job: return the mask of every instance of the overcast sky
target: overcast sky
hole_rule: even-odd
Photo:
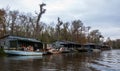
[[[111,37],[111,39],[115,39],[119,38],[120,39],[120,8],[120,0],[0,0],[0,8],[7,8],[5,7],[9,6],[11,10],[19,10],[21,12],[29,12],[34,14],[35,12],[39,11],[39,4],[43,2],[47,4],[45,8],[47,9],[46,13],[42,16],[42,21],[48,23],[54,22],[58,19],[56,18],[59,17],[65,22],[69,21],[70,22],[74,20],[76,20],[80,19],[85,25],[86,26],[90,26],[93,28],[90,30],[95,29],[99,29],[101,33],[102,31],[103,36],[107,37]]]

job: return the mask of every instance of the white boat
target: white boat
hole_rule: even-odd
[[[14,50],[4,50],[4,52],[10,55],[15,55],[28,56],[38,56],[43,55],[43,52],[39,52],[27,51]]]
[[[60,52],[65,53],[69,53],[70,51],[70,49],[62,47],[60,48]]]
[[[102,50],[98,49],[92,49],[93,52],[100,52]]]

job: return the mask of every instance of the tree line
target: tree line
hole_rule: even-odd
[[[120,39],[112,40],[111,41],[110,37],[108,37],[105,43],[106,44],[113,48],[114,49],[119,49],[120,47]]]
[[[90,26],[85,26],[83,22],[82,21],[78,19],[79,20],[74,20],[71,22],[67,22],[61,21],[63,20],[59,17],[56,19],[57,23],[51,23],[56,25],[54,26],[52,25],[47,23],[41,22],[41,19],[44,14],[45,14],[46,10],[47,9],[43,9],[45,8],[43,7],[47,5],[43,3],[39,5],[39,13],[35,13],[35,15],[30,14],[22,13],[17,10],[12,11],[9,9],[0,9],[0,37],[7,35],[11,35],[22,36],[26,37],[35,38],[43,42],[50,43],[57,41],[62,41],[60,40],[69,41],[80,43],[83,44],[88,42],[91,43],[103,43],[103,40],[104,38],[100,31],[97,29],[93,30],[92,31]]]

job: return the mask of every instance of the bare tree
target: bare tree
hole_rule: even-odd
[[[75,41],[79,41],[77,40],[81,38],[77,38],[80,36],[78,35],[82,33],[82,29],[83,25],[82,21],[78,20],[76,20],[72,22],[71,31],[72,29],[72,36],[73,34],[72,39]]]
[[[39,5],[40,9],[39,14],[36,15],[38,15],[37,18],[35,30],[35,38],[38,38],[38,33],[40,32],[39,30],[40,26],[39,28],[40,24],[39,23],[43,14],[45,13],[46,9],[42,8],[47,5],[44,3],[43,3]]]
[[[63,23],[63,29],[61,29],[61,35],[62,39],[68,41],[69,39],[69,34],[68,36],[69,30],[68,32],[69,23],[67,22],[65,23]]]
[[[9,13],[10,19],[11,17],[10,28],[11,32],[9,33],[12,35],[14,35],[14,32],[16,27],[15,27],[17,23],[17,20],[19,12],[17,11],[10,11]]]
[[[86,38],[87,36],[87,41],[89,44],[90,40],[89,32],[91,28],[90,26],[86,27],[85,28],[86,33],[87,31]]]
[[[56,28],[57,40],[60,40],[60,26],[64,23],[60,20],[59,16],[57,20],[58,22],[56,26]]]
[[[1,9],[0,12],[0,36],[4,36],[6,33],[6,25],[5,21],[6,21],[5,17],[6,13],[4,9]]]

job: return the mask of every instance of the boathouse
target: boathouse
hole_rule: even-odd
[[[96,49],[94,48],[100,49],[101,47],[101,45],[93,43],[87,43],[83,45],[88,48],[91,48]]]
[[[31,38],[22,37],[18,36],[6,35],[7,36],[0,37],[0,47],[3,47],[1,48],[12,50],[13,49],[14,50],[18,50],[22,48],[20,47],[27,46],[25,47],[29,46],[29,45],[34,47],[34,50],[41,49],[43,48],[43,44],[38,40]]]
[[[69,41],[57,41],[53,43],[53,47],[56,48],[62,48],[60,47],[71,49],[72,50],[81,48],[82,45],[78,43]]]
[[[93,51],[93,49],[101,49],[101,45],[94,43],[88,43],[84,44],[82,49],[86,50],[87,51]]]

